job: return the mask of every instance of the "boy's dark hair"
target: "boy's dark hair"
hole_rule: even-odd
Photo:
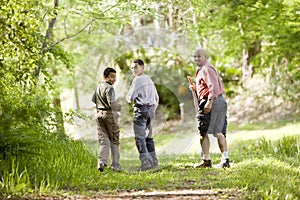
[[[112,68],[108,67],[104,70],[103,75],[106,79],[108,77],[110,73],[116,73],[116,70]]]
[[[134,63],[138,63],[138,65],[140,65],[144,66],[144,64],[143,60],[139,59],[136,59],[132,62]]]

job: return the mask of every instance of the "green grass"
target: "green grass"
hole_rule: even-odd
[[[226,170],[220,169],[194,169],[192,165],[199,161],[199,155],[195,154],[171,155],[163,154],[159,155],[160,168],[144,172],[139,171],[139,161],[136,152],[134,138],[124,138],[121,142],[121,162],[124,172],[115,172],[108,168],[102,174],[96,170],[98,145],[87,141],[61,141],[49,140],[43,149],[38,150],[40,156],[26,157],[15,157],[9,160],[0,160],[0,196],[5,197],[9,195],[16,197],[32,197],[36,198],[40,195],[59,196],[69,194],[93,195],[100,194],[113,195],[123,191],[140,191],[198,189],[210,189],[218,191],[226,191],[231,194],[237,194],[242,199],[298,199],[300,195],[299,189],[300,181],[300,134],[282,135],[277,139],[271,139],[264,137],[243,140],[233,147],[229,151],[232,162],[232,167]],[[161,148],[167,143],[174,139],[174,134],[156,135],[157,146]],[[211,154],[214,165],[219,161],[219,154]],[[300,129],[292,131],[299,133]],[[300,127],[297,123],[293,127]],[[274,134],[278,134],[275,129]]]
[[[228,126],[228,130],[231,132],[242,130],[246,131],[255,130],[260,130],[275,129],[279,129],[283,127],[285,127],[292,124],[296,124],[296,125],[300,126],[299,119],[300,121],[300,117],[299,116],[297,121],[296,119],[290,120],[279,120],[275,122],[271,121],[267,122],[263,121],[264,122],[246,123],[239,124],[235,123],[229,123]]]

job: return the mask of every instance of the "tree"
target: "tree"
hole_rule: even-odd
[[[224,0],[220,1],[204,1],[206,11],[201,8],[196,9],[198,26],[197,31],[200,35],[207,38],[217,34],[221,35],[221,39],[216,41],[225,44],[224,53],[225,59],[228,57],[236,58],[235,60],[242,69],[242,82],[247,80],[247,78],[251,78],[254,73],[261,73],[275,80],[277,86],[283,86],[282,91],[291,91],[290,85],[285,83],[295,79],[300,76],[298,72],[299,64],[299,43],[295,41],[300,37],[299,29],[300,25],[299,20],[299,2],[297,1],[278,1],[270,1],[266,0],[254,1],[239,0],[231,1]],[[289,74],[289,76],[285,75],[281,76],[272,76],[276,74]],[[277,93],[275,87],[273,93]],[[282,92],[282,96],[286,96]]]
[[[1,157],[9,158],[9,155],[16,155],[34,151],[38,147],[42,144],[43,137],[50,133],[57,135],[62,131],[57,129],[60,120],[52,116],[58,111],[50,104],[52,96],[49,94],[53,88],[51,77],[52,61],[56,59],[64,61],[65,55],[61,48],[49,48],[50,39],[44,35],[46,29],[43,22],[44,13],[42,13],[45,7],[40,1],[4,1],[1,5],[0,15],[1,27],[0,37],[2,44],[0,47],[0,73],[1,77],[0,86],[0,92],[1,96],[0,107],[1,122],[0,129],[1,145],[0,143]]]

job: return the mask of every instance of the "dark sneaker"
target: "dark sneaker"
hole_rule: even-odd
[[[158,166],[158,163],[153,163],[152,167],[155,168],[159,167]]]
[[[222,159],[221,162],[217,165],[213,167],[217,168],[229,168],[230,167],[229,158],[224,159],[226,160]]]
[[[211,160],[206,160],[202,159],[201,162],[194,165],[194,168],[211,168],[212,167]]]
[[[141,171],[145,171],[151,169],[152,167],[151,162],[148,160],[144,160],[146,161],[142,161],[141,167]]]
[[[152,168],[154,168],[158,167],[158,162],[157,161],[153,161],[152,166]]]
[[[98,170],[101,172],[105,171],[104,170],[105,164],[103,162],[99,162],[98,166]]]
[[[114,171],[119,172],[123,171],[122,167],[120,166],[113,166],[112,169]]]

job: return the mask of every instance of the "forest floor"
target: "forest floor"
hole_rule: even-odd
[[[170,200],[205,199],[211,200],[220,199],[242,199],[245,191],[239,190],[198,189],[186,189],[174,190],[174,188],[170,190],[138,190],[140,191],[133,190],[125,190],[115,194],[105,194],[97,192],[93,192],[87,196],[79,195],[62,195],[58,197],[42,196],[38,198],[41,199],[53,200],[51,199],[68,200],[79,199],[85,200],[89,199],[96,200],[100,200],[104,199],[111,200],[115,199],[126,200],[132,199],[155,200],[166,199]],[[229,131],[227,137],[229,148],[233,149],[242,142],[248,140],[258,140],[263,137],[269,140],[276,140],[283,136],[299,134],[300,128],[300,123],[291,123],[271,129],[251,130],[246,130],[238,131],[240,130]],[[158,134],[167,134],[171,132],[176,132],[177,137],[175,137],[173,142],[169,142],[171,146],[179,142],[183,144],[187,137],[189,142],[193,136],[194,138],[193,142],[189,143],[189,147],[184,150],[177,145],[177,149],[181,149],[182,152],[170,151],[171,148],[165,147],[159,149],[160,153],[168,153],[192,154],[199,153],[199,142],[197,133],[190,130],[188,132],[186,127],[190,127],[194,124],[193,120],[183,124],[179,121],[174,120],[165,122],[162,127],[156,127],[160,130]],[[211,147],[211,152],[219,152],[216,140]],[[212,137],[212,142],[216,139]],[[234,168],[234,163],[231,164]]]
[[[212,190],[202,189],[192,190],[185,189],[181,190],[155,190],[147,191],[143,190],[139,191],[124,191],[111,195],[95,192],[89,196],[73,195],[62,195],[58,197],[42,196],[38,199],[64,199],[68,200],[75,199],[93,199],[97,200],[106,199],[110,200],[115,199],[122,199],[126,200],[133,199],[142,199],[146,200],[151,199],[151,200],[168,199],[180,200],[184,199],[207,199],[211,200],[218,199],[241,199],[243,195],[244,191],[240,190]],[[156,122],[154,125],[154,133],[163,134],[174,134],[172,141],[168,141],[168,144],[162,147],[157,148],[158,155],[163,154],[200,154],[199,135],[197,132],[194,116],[194,111],[191,109],[187,109],[185,121],[175,120],[166,120],[163,115],[157,117]],[[228,148],[229,146],[229,152],[244,141],[251,140],[258,140],[263,137],[269,140],[275,140],[281,138],[282,136],[295,135],[300,133],[300,123],[287,123],[281,126],[272,127],[266,128],[262,126],[252,130],[240,130],[236,127],[232,128],[231,124],[229,123],[227,138]],[[121,125],[121,137],[133,137],[132,125],[131,123],[126,123]],[[213,136],[210,137],[211,143],[210,152],[215,153],[219,152],[217,141]],[[93,127],[88,127],[92,130],[96,129]],[[177,148],[173,148],[175,143]],[[93,133],[95,131],[87,131]]]
[[[163,199],[172,200],[208,200],[229,199],[233,200],[237,199],[241,199],[243,192],[241,191],[228,191],[202,190],[187,190],[165,191],[150,191],[152,192],[144,191],[132,191],[122,192],[115,195],[109,195],[95,194],[89,197],[85,196],[75,195],[77,196],[65,196],[55,197],[43,196],[38,199],[46,200],[75,200],[73,199],[80,200],[142,200],[140,199],[147,200],[159,200]]]

